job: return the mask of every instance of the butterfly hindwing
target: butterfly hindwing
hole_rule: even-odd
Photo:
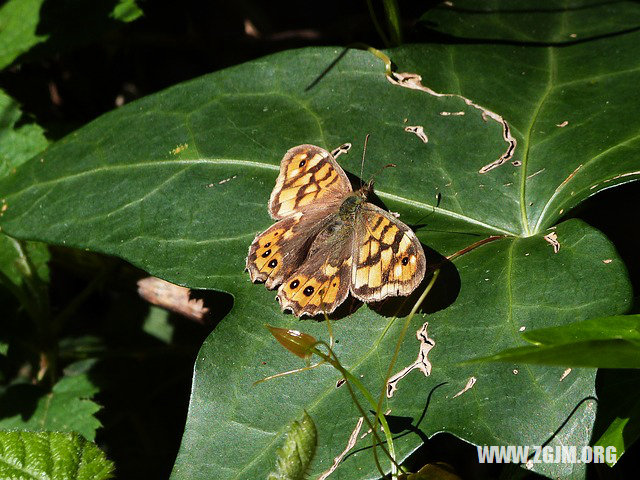
[[[272,217],[276,219],[281,219],[302,211],[310,205],[319,201],[340,199],[352,191],[348,178],[331,153],[319,147],[311,145],[301,145],[288,150],[281,162],[280,172],[270,198],[269,211]]]
[[[280,287],[278,291],[278,298],[283,309],[288,309],[298,316],[304,315],[313,316],[323,312],[330,313],[345,300],[349,292],[352,260],[351,254],[353,240],[352,225],[341,221],[338,214],[334,213],[323,222],[321,231],[316,236],[309,248],[309,253],[304,263],[289,276]]]
[[[356,219],[351,284],[351,293],[357,298],[366,302],[379,301],[389,296],[408,295],[418,286],[424,277],[426,268],[426,261],[422,246],[412,230],[405,224],[389,213],[370,203],[365,203]]]

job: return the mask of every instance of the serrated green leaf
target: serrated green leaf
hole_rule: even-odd
[[[35,45],[44,41],[48,37],[45,35],[37,35],[36,30],[40,17],[39,12],[44,0],[10,0],[0,7],[0,69],[9,65],[21,54],[27,51]]]
[[[0,429],[5,430],[15,429],[33,431],[48,431],[77,432],[89,440],[94,440],[96,431],[101,425],[94,415],[100,408],[91,398],[98,390],[86,373],[63,377],[53,388],[51,392],[47,393],[37,386],[26,384],[18,384],[3,388],[0,392],[0,411],[2,415],[0,419]]]
[[[591,319],[562,326],[523,332],[522,338],[534,344],[501,351],[492,355],[470,360],[474,362],[500,361],[513,363],[517,362],[547,365],[558,365],[568,367],[619,368],[640,368],[640,315],[616,316]]]
[[[22,113],[17,102],[0,89],[0,178],[4,177],[17,167],[44,149],[48,143],[41,127],[34,123],[24,123],[16,128],[16,123],[21,120]],[[0,202],[4,198],[0,189]]]
[[[0,477],[4,479],[45,480],[100,480],[112,478],[113,464],[97,446],[76,434],[53,432],[36,432],[0,431]]]
[[[61,141],[0,184],[9,206],[1,225],[12,235],[96,250],[125,258],[161,278],[194,288],[217,288],[234,294],[234,308],[203,345],[195,367],[193,393],[183,441],[172,478],[262,478],[268,470],[280,437],[303,407],[314,416],[321,440],[311,473],[318,476],[344,448],[359,416],[344,389],[335,388],[339,375],[328,367],[251,386],[259,378],[302,366],[261,327],[265,323],[298,330],[328,341],[325,324],[303,322],[281,313],[272,292],[251,283],[243,271],[247,249],[255,234],[271,224],[266,207],[283,153],[295,144],[314,143],[329,149],[351,140],[355,153],[339,160],[351,174],[360,171],[358,149],[366,133],[371,133],[364,177],[391,162],[399,166],[377,177],[377,195],[408,224],[427,224],[416,231],[421,241],[445,257],[492,235],[505,235],[455,259],[441,275],[423,310],[432,315],[414,318],[414,332],[428,319],[428,335],[437,343],[429,355],[434,369],[429,379],[416,370],[403,379],[388,406],[394,415],[419,420],[431,392],[428,412],[418,428],[427,436],[444,430],[477,444],[587,444],[596,414],[593,405],[581,400],[594,394],[594,370],[579,370],[560,381],[564,369],[494,364],[459,367],[460,361],[522,344],[519,330],[555,326],[598,316],[625,313],[632,297],[625,267],[610,242],[598,231],[578,220],[556,223],[569,209],[600,190],[638,178],[640,98],[628,94],[640,80],[638,48],[640,33],[635,32],[562,48],[538,48],[507,45],[411,45],[388,52],[401,71],[420,73],[423,84],[439,92],[459,94],[505,119],[518,144],[512,161],[482,175],[479,170],[505,153],[504,126],[459,97],[439,97],[389,83],[378,60],[365,52],[350,52],[312,88],[308,88],[341,51],[330,47],[286,52],[196,79],[127,105],[104,116]],[[390,301],[382,312],[365,307],[334,325],[340,360],[374,391],[379,391],[400,326],[388,319],[398,305]],[[377,474],[368,450],[347,457],[339,468],[350,478],[367,478]],[[536,471],[567,478],[581,476],[583,465],[535,465]],[[420,348],[414,336],[405,340],[397,369],[413,364]],[[422,443],[417,434],[397,439],[398,459],[405,458]],[[428,144],[404,128],[423,125]],[[429,265],[442,258],[427,250]],[[472,377],[477,380],[470,390],[463,390]],[[555,252],[551,232],[558,237]],[[436,192],[443,197],[437,208]]]
[[[28,123],[16,128],[16,123],[21,120],[22,114],[18,104],[0,89],[0,178],[7,176],[20,165],[44,149],[48,144],[41,128],[37,124]],[[45,245],[29,242],[20,242],[0,233],[0,284],[14,291],[24,283],[26,277],[32,276],[38,277],[41,282],[46,283],[49,275],[47,265],[49,254]],[[0,190],[0,220],[8,208],[2,190]],[[31,297],[30,302],[35,301]]]
[[[269,480],[303,480],[306,476],[315,452],[317,441],[317,433],[315,425],[312,419],[305,410],[301,420],[292,422],[286,435],[283,446],[276,451],[276,471],[269,475]]]

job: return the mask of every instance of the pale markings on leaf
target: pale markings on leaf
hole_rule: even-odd
[[[428,143],[428,138],[424,131],[424,128],[421,126],[408,126],[404,128],[404,131],[411,133],[414,133],[419,139],[423,141],[424,144]]]
[[[428,359],[428,353],[435,345],[435,341],[429,337],[427,332],[428,322],[425,322],[420,329],[416,332],[416,336],[420,343],[419,353],[415,361],[410,365],[406,367],[396,374],[389,378],[387,385],[387,397],[391,398],[397,389],[397,385],[400,380],[408,375],[413,369],[419,369],[427,378],[431,373],[432,365]]]
[[[443,111],[439,113],[442,116],[461,116],[465,115],[465,112],[463,111],[453,112]]]
[[[546,169],[544,168],[541,169],[528,176],[527,175],[527,179],[530,179],[541,173]]]
[[[551,232],[543,237],[553,248],[554,254],[558,253],[560,249],[560,244],[558,240],[557,235],[555,232]]]
[[[567,368],[563,373],[560,378],[560,381],[562,381],[570,374],[572,370],[571,368]]]
[[[452,398],[455,398],[463,394],[472,388],[475,384],[477,379],[476,378],[476,377],[471,376],[464,388],[454,395]]]
[[[518,142],[512,134],[509,126],[502,116],[487,109],[475,103],[471,100],[459,94],[439,93],[421,84],[422,78],[420,75],[412,73],[394,73],[391,75],[387,75],[387,78],[392,84],[421,91],[437,97],[456,97],[461,99],[468,105],[481,111],[482,118],[486,121],[487,117],[492,119],[502,125],[504,141],[508,144],[507,150],[496,160],[482,167],[479,171],[480,175],[486,173],[504,164],[512,159]]]
[[[563,128],[569,124],[569,122],[565,120],[565,121],[559,124],[556,124],[557,127],[562,128]]]
[[[234,176],[224,179],[218,182],[219,185],[226,183],[233,179],[237,178],[237,175],[234,175]]]
[[[581,163],[560,185],[556,188],[555,193],[557,193],[571,180],[580,169],[583,165]]]
[[[357,424],[350,436],[346,448],[338,456],[334,458],[334,462],[332,466],[321,475],[317,480],[324,480],[335,471],[338,466],[344,457],[353,447],[358,439],[358,435],[361,429],[364,419],[363,417],[359,417]]]
[[[172,155],[176,155],[180,153],[188,148],[188,144],[186,143],[176,146],[173,150],[169,151]]]

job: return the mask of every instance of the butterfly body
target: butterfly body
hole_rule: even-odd
[[[269,210],[276,223],[256,237],[249,249],[246,266],[253,282],[264,282],[268,289],[279,287],[277,297],[283,310],[290,310],[297,316],[330,313],[346,299],[349,293],[364,302],[379,301],[390,296],[407,295],[413,291],[424,277],[426,262],[422,248],[414,233],[394,216],[367,201],[372,188],[371,182],[354,192],[346,175],[331,154],[325,150],[310,144],[291,148],[281,162],[280,173],[270,199]]]

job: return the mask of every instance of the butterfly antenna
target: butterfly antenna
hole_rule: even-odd
[[[415,224],[417,225],[422,221],[427,218],[431,215],[435,213],[435,209],[439,207],[442,197],[442,196],[441,192],[438,192],[435,196],[436,200],[436,204],[432,208],[433,210],[424,215],[417,220],[416,220]]]
[[[360,177],[361,189],[364,185],[363,184],[363,178],[364,164],[366,153],[367,146],[370,135],[371,134],[367,134],[365,138],[363,150],[363,153],[361,165],[361,172]]]

